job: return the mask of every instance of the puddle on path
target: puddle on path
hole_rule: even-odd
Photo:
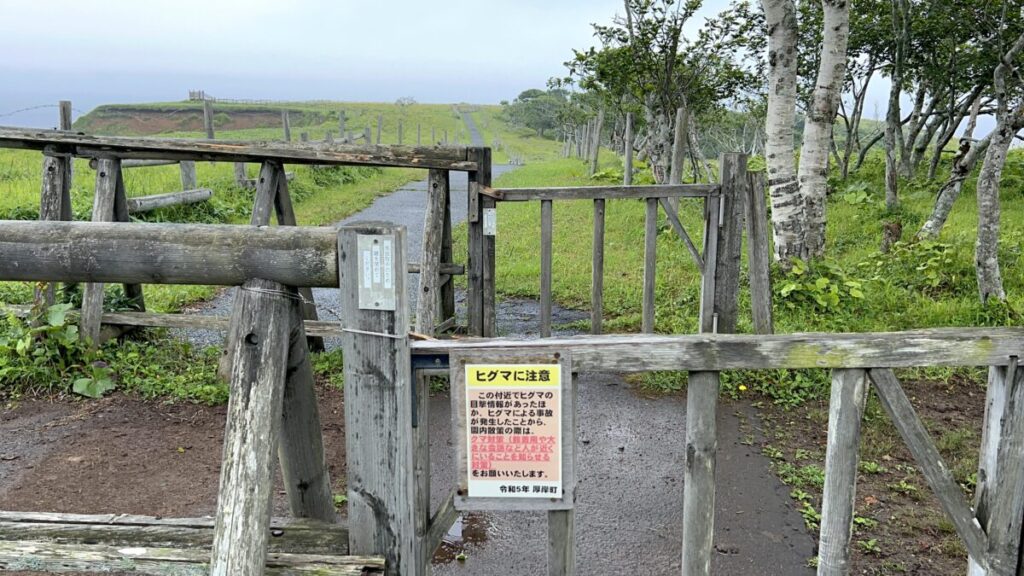
[[[477,545],[486,542],[488,538],[488,532],[492,525],[490,521],[485,515],[477,513],[463,513],[458,517],[442,540],[441,544],[433,556],[433,564],[447,564],[457,560],[459,555],[465,553],[467,544]]]

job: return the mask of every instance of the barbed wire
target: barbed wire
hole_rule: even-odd
[[[12,116],[22,113],[37,110],[51,108],[59,108],[59,105],[55,104],[43,104],[19,109],[4,113],[0,113],[0,118]],[[79,109],[72,107],[72,111],[77,113],[80,115],[84,114],[85,112]]]

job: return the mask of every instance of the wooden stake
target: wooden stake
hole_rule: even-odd
[[[755,333],[762,334],[773,334],[772,287],[770,277],[770,261],[768,231],[767,227],[768,219],[765,198],[765,172],[750,172],[748,176],[746,212],[748,255],[748,264],[750,284],[752,316]]]
[[[244,283],[232,315],[232,365],[229,400],[216,523],[210,571],[211,576],[261,576],[264,572],[268,544],[274,462],[273,455],[277,448],[288,350],[289,318],[289,299],[282,284],[258,279]]]
[[[540,258],[541,262],[540,277],[540,337],[545,338],[551,336],[552,305],[552,275],[553,225],[552,200],[541,200],[541,253]]]
[[[626,114],[626,118],[624,160],[624,176],[623,183],[628,186],[632,185],[633,167],[633,148],[634,144],[633,121],[633,115],[631,112]]]
[[[214,125],[214,115],[211,100],[203,100],[203,113],[204,127],[206,134],[206,138],[211,140],[215,138]]]
[[[592,264],[591,311],[591,334],[602,334],[603,314],[603,294],[605,215],[605,199],[595,199],[593,212],[594,218]]]
[[[430,170],[428,178],[427,204],[424,216],[424,230],[420,277],[420,288],[416,313],[415,332],[433,336],[437,325],[448,318],[438,319],[439,314],[441,278],[440,265],[443,260],[444,221],[446,217],[445,204],[449,186],[449,172],[441,170]]]
[[[96,184],[92,217],[93,222],[114,222],[114,207],[117,191],[118,182],[121,177],[120,160],[115,158],[99,159],[96,175]],[[104,287],[103,283],[87,283],[83,291],[82,310],[80,322],[80,338],[95,347],[99,345]]]
[[[290,126],[289,111],[285,109],[281,113],[282,119],[282,123],[284,139],[287,143],[291,141],[291,133]]]
[[[644,267],[642,299],[642,333],[653,333],[655,321],[655,290],[656,268],[658,200],[654,198],[646,198]]]
[[[416,479],[412,422],[413,404],[413,385],[409,355],[405,249],[406,228],[383,223],[363,223],[340,228],[338,255],[341,292],[342,323],[346,328],[343,338],[346,436],[350,538],[350,554],[380,554],[386,557],[388,575],[414,574],[427,561],[422,556],[424,548],[416,538]],[[393,281],[395,311],[367,309],[372,303],[359,301],[360,277],[363,263],[370,266],[358,249],[358,236],[369,236],[380,242],[380,250],[387,251],[386,242],[391,242],[392,257],[379,260],[381,266],[390,265],[382,274],[390,274]]]
[[[852,536],[861,423],[868,389],[864,369],[833,370],[829,414],[828,439],[826,455],[825,474],[819,547],[818,576],[847,576],[850,572],[850,541]]]

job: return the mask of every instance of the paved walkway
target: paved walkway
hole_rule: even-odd
[[[579,443],[576,527],[577,533],[577,574],[592,576],[635,574],[655,576],[679,574],[682,525],[682,483],[685,442],[685,402],[682,395],[654,398],[640,396],[619,374],[583,373],[577,375]],[[814,554],[815,545],[788,497],[789,490],[768,471],[769,461],[748,440],[757,436],[756,415],[747,405],[724,403],[719,412],[718,491],[716,501],[716,551],[712,563],[714,575],[812,574],[806,563]],[[465,514],[449,533],[435,560],[436,575],[513,576],[546,573],[546,514],[542,513]],[[409,261],[419,261],[427,184],[423,180],[404,187],[341,223],[359,220],[387,220],[408,226]],[[430,410],[432,497],[436,508],[455,485],[449,395],[439,394],[432,398]],[[498,302],[498,333],[537,337],[539,305],[525,299]],[[466,174],[452,173],[453,217],[457,224],[466,218]],[[315,290],[321,318],[333,318],[338,305],[337,290]],[[232,294],[226,294],[206,307],[202,313],[228,314]],[[587,317],[586,313],[555,308],[555,325]],[[464,120],[477,145],[483,145],[471,117]],[[414,302],[419,282],[414,278],[409,289]],[[495,178],[512,167],[494,166]],[[466,554],[464,563],[454,560],[459,552]]]

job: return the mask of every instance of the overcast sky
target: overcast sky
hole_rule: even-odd
[[[593,46],[591,22],[607,23],[621,8],[621,0],[393,0],[389,1],[263,0],[48,0],[42,1],[0,0],[0,78],[0,124],[49,125],[56,113],[47,109],[9,114],[17,109],[50,104],[60,99],[71,99],[78,115],[101,103],[182,100],[191,87],[224,98],[329,99],[356,101],[390,101],[408,95],[421,102],[497,103],[531,87],[543,87],[549,77],[565,74],[562,63],[571,56],[571,49]],[[726,4],[725,0],[708,0],[704,12],[711,15]]]
[[[60,99],[72,99],[76,117],[100,104],[184,100],[189,89],[202,89],[215,97],[300,100],[389,101],[408,95],[421,102],[495,103],[513,98],[524,89],[544,86],[549,77],[565,75],[563,64],[575,49],[595,45],[591,23],[607,23],[622,12],[620,0],[291,0],[0,0],[0,125],[51,127],[57,122],[54,108],[20,109],[54,105]],[[883,115],[888,86],[884,79],[874,84],[865,116]],[[728,0],[706,0],[698,17],[691,20],[684,33],[693,34],[704,19],[726,8]]]

